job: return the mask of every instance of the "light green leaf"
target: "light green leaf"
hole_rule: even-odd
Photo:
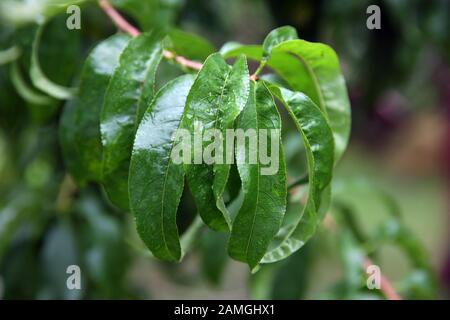
[[[268,87],[276,97],[280,100],[290,116],[293,120],[303,140],[306,150],[308,165],[308,196],[303,211],[299,213],[296,220],[289,226],[282,228],[277,236],[280,240],[264,257],[261,262],[264,263],[271,263],[282,259],[288,256],[303,246],[315,232],[328,207],[331,180],[334,161],[334,143],[332,132],[322,111],[306,96],[299,92],[293,92],[283,88],[279,88],[275,86]]]
[[[187,113],[183,120],[183,128],[187,129],[192,133],[197,132],[201,134],[207,129],[216,129],[223,133],[226,129],[231,127],[235,119],[243,108],[247,100],[249,89],[249,75],[245,59],[239,58],[232,68],[227,64],[218,52],[208,57],[198,75],[187,98]],[[221,231],[229,230],[229,216],[222,199],[230,168],[229,164],[217,164],[211,165],[206,163],[201,159],[195,163],[196,157],[191,156],[192,164],[185,164],[186,176],[200,215],[205,223],[213,229]],[[202,151],[205,147],[214,142],[208,142],[202,141]],[[223,148],[224,141],[218,141]],[[190,151],[194,154],[195,147]]]
[[[285,41],[289,40],[298,39],[298,37],[296,29],[290,26],[284,26],[275,29],[270,32],[266,37],[262,45],[263,49],[263,53],[262,60],[265,61],[269,59],[272,49],[277,45]]]
[[[350,105],[344,78],[341,73],[338,59],[334,50],[325,44],[308,42],[303,40],[291,40],[282,43],[273,48],[273,53],[286,53],[293,56],[300,61],[297,71],[296,65],[286,64],[281,61],[272,66],[290,85],[294,90],[303,92],[315,102],[327,116],[331,128],[333,132],[335,143],[335,161],[339,160],[346,148],[350,132]],[[293,71],[298,72],[292,76]]]
[[[1,50],[0,53],[0,66],[6,64],[7,64],[16,60],[20,57],[21,53],[22,53],[20,48],[16,46],[13,46],[9,48],[4,50]]]
[[[140,236],[155,257],[169,261],[179,261],[182,255],[176,221],[177,208],[184,188],[184,170],[182,164],[175,164],[171,158],[171,154],[175,144],[174,134],[178,128],[183,115],[187,96],[194,80],[194,76],[186,75],[175,79],[167,84],[156,94],[155,98],[145,113],[136,134],[130,166],[129,193],[131,210],[135,216],[137,228]]]
[[[351,122],[351,112],[344,78],[341,73],[337,57],[333,49],[324,44],[308,42],[303,40],[289,40],[274,46],[267,64],[287,83],[292,90],[302,92],[312,99],[321,109],[327,117],[335,139],[335,163],[339,160],[346,148],[349,138]],[[261,46],[253,45],[240,45],[236,43],[228,43],[222,47],[221,52],[225,58],[235,57],[244,53],[250,59],[258,61],[263,60],[263,50]]]
[[[275,103],[271,94],[264,83],[259,82],[255,84],[252,81],[248,102],[240,116],[237,128],[245,131],[249,129],[256,130],[257,142],[257,155],[256,164],[251,164],[245,157],[249,149],[246,144],[236,144],[236,159],[244,193],[244,201],[233,223],[231,235],[228,247],[228,251],[231,257],[237,260],[247,262],[252,270],[257,266],[264,255],[270,243],[280,228],[281,222],[286,209],[287,188],[286,183],[286,172],[284,160],[284,155],[281,145],[281,121]],[[278,139],[276,143],[279,148],[278,157],[278,170],[274,173],[266,174],[262,173],[261,147],[265,148],[261,142],[262,129],[267,130],[267,150],[262,150],[263,153],[268,152],[272,143],[271,139]],[[278,130],[276,135],[273,135],[274,130]],[[276,153],[273,149],[269,153]]]
[[[43,18],[50,18],[55,15],[64,11],[71,5],[80,5],[87,1],[94,2],[94,0],[29,0],[25,1],[17,0],[2,0],[0,4],[0,20],[5,23],[14,26],[19,27],[25,24],[33,22],[40,23]]]
[[[183,2],[179,0],[172,0],[168,1],[160,0],[110,0],[112,5],[122,10],[135,19],[141,29],[145,31],[153,30],[160,30],[168,27],[174,24],[178,12],[181,7]]]
[[[69,117],[62,117],[67,120],[61,123],[60,130],[65,131],[63,134],[68,140],[66,146],[63,146],[63,150],[74,149],[75,153],[71,151],[64,154],[65,164],[69,171],[79,184],[83,184],[89,181],[100,181],[101,177],[102,149],[100,130],[100,115],[104,100],[104,96],[111,77],[119,61],[119,57],[130,38],[124,34],[117,34],[102,42],[94,48],[85,62],[81,75],[79,92],[77,96],[74,100],[74,110],[70,111],[66,110],[63,112],[73,112],[73,116]]]
[[[153,97],[154,91],[155,74],[162,56],[161,37],[156,33],[144,33],[130,41],[120,56],[119,64],[112,76],[105,95],[101,118],[101,127],[102,143],[104,147],[102,166],[102,181],[109,198],[114,204],[123,209],[128,209],[128,173],[134,135],[147,105]]]
[[[171,29],[168,33],[168,35],[164,43],[164,47],[168,50],[175,53],[175,54],[183,56],[188,59],[195,60],[204,61],[208,56],[216,51],[215,47],[207,40],[197,35],[193,34],[177,29]]]
[[[29,86],[23,78],[22,74],[20,72],[19,67],[16,62],[11,67],[10,71],[11,81],[20,97],[24,99],[25,101],[35,105],[51,105],[55,100],[46,95],[39,92]]]
[[[223,277],[226,266],[229,259],[225,248],[228,240],[228,234],[215,232],[211,230],[207,230],[201,237],[200,248],[200,263],[203,276],[208,280],[208,282],[215,286],[219,286]]]
[[[76,88],[68,88],[55,83],[46,77],[41,68],[39,61],[39,47],[42,35],[45,25],[42,25],[38,28],[37,28],[33,42],[31,59],[30,72],[30,78],[34,86],[49,95],[55,98],[60,99],[68,99],[74,96],[76,92]]]
[[[298,39],[298,37],[296,29],[290,26],[283,26],[273,30],[268,34],[263,42],[262,49],[263,50],[262,55],[261,62],[258,68],[255,72],[257,76],[264,67],[269,59],[272,52],[272,48],[283,42],[289,40]]]

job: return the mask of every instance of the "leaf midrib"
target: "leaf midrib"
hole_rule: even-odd
[[[256,162],[257,170],[257,189],[256,198],[252,223],[245,251],[245,256],[247,260],[247,262],[249,261],[248,254],[251,241],[251,240],[253,236],[254,228],[256,220],[258,204],[259,202],[259,186],[260,177],[259,173],[260,169],[259,158],[259,150],[258,148],[257,157],[257,164]],[[255,86],[253,90],[255,91],[254,100],[255,109],[256,117],[256,132],[258,132],[258,147],[259,145],[259,129],[258,112],[256,104],[256,83]],[[245,162],[245,157],[244,160]]]

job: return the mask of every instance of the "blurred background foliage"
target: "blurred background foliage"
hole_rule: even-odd
[[[296,299],[305,298],[376,299],[384,297],[378,291],[365,289],[366,274],[361,262],[367,257],[375,261],[403,298],[448,298],[450,293],[450,255],[449,234],[450,212],[450,3],[445,0],[372,0],[111,0],[129,19],[145,31],[154,28],[169,30],[173,27],[202,36],[218,48],[225,42],[260,43],[269,30],[282,25],[293,25],[304,40],[326,42],[338,52],[346,79],[352,106],[353,124],[350,147],[340,164],[335,177],[332,210],[312,242],[287,260],[268,266],[251,276],[245,265],[230,261],[225,251],[227,235],[204,231],[181,264],[167,264],[152,260],[140,244],[130,214],[119,211],[107,202],[102,190],[96,184],[78,188],[67,178],[58,141],[58,126],[65,103],[51,98],[32,86],[29,77],[32,39],[36,30],[36,22],[53,17],[44,31],[38,53],[43,71],[53,82],[67,86],[76,85],[84,59],[95,44],[116,31],[94,1],[79,1],[82,9],[82,30],[67,30],[65,7],[67,0],[1,0],[0,5],[0,298],[75,299],[108,298],[255,298]],[[287,127],[284,135],[290,173],[301,174],[305,164],[296,157],[302,149]],[[67,265],[78,264],[82,271],[82,290],[66,290]],[[381,30],[366,29],[366,9],[372,3],[381,7]],[[159,86],[181,72],[165,62],[158,72]],[[179,210],[193,212],[192,201],[186,194]],[[301,199],[302,189],[296,187],[294,199]],[[188,221],[179,221],[180,228],[185,229]]]

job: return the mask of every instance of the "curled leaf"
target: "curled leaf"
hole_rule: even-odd
[[[299,92],[293,92],[273,85],[268,88],[280,100],[295,124],[303,140],[307,156],[308,166],[308,196],[304,207],[291,224],[281,229],[277,237],[277,244],[268,252],[267,252],[261,262],[264,263],[271,263],[282,259],[288,256],[303,246],[315,232],[318,225],[322,219],[329,204],[330,185],[334,162],[334,142],[332,133],[325,116],[321,110],[305,95]]]
[[[55,98],[65,100],[63,99],[68,99],[74,96],[76,92],[76,88],[69,88],[55,83],[49,79],[44,73],[41,68],[39,61],[39,47],[42,35],[45,25],[42,25],[37,28],[34,39],[32,47],[31,61],[30,68],[30,78],[34,86],[49,95]]]

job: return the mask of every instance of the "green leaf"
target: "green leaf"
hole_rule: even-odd
[[[18,228],[23,224],[24,220],[29,219],[30,207],[29,209],[30,203],[34,204],[32,197],[29,193],[25,192],[21,192],[12,199],[13,200],[8,201],[8,204],[0,208],[0,264],[3,260],[4,254],[10,245],[12,237]]]
[[[401,220],[396,217],[391,217],[383,223],[376,231],[375,237],[372,241],[379,246],[382,244],[393,244],[399,247],[405,254],[410,261],[413,267],[418,269],[422,269],[426,271],[432,276],[432,268],[430,264],[428,255],[424,247],[411,231],[405,225]]]
[[[282,43],[273,48],[273,53],[286,53],[294,56],[301,63],[291,64],[286,64],[282,61],[278,61],[275,65],[271,65],[289,84],[293,90],[303,92],[313,100],[321,109],[327,117],[334,136],[335,144],[335,161],[339,160],[347,146],[350,130],[350,104],[348,98],[345,81],[341,73],[338,59],[334,50],[325,44],[308,42],[303,40],[291,40]]]
[[[111,215],[102,198],[98,196],[96,190],[88,187],[75,204],[75,212],[77,221],[82,222],[77,225],[77,231],[81,233],[79,242],[83,243],[83,264],[89,274],[89,277],[92,282],[90,289],[101,293],[95,293],[103,298],[116,299],[123,297],[124,282],[130,262],[130,253],[126,245],[124,236],[126,225],[123,221],[123,216]]]
[[[290,116],[293,120],[303,140],[306,150],[308,165],[308,194],[307,201],[302,212],[300,212],[296,220],[288,226],[281,229],[277,237],[281,241],[263,257],[261,263],[271,263],[282,259],[288,256],[303,246],[315,232],[328,207],[331,180],[334,161],[334,142],[332,132],[322,111],[305,95],[299,92],[293,92],[286,89],[273,86],[268,87],[274,95],[280,100]]]
[[[260,61],[262,60],[262,45],[244,45],[240,43],[236,42],[227,42],[221,47],[219,51],[225,59],[229,58],[233,58],[243,54],[249,59]]]
[[[112,5],[119,8],[124,11],[136,20],[142,30],[146,31],[154,29],[159,30],[174,24],[177,13],[184,2],[180,0],[172,0],[168,1],[154,0],[110,0]]]
[[[0,51],[0,66],[6,64],[7,64],[16,60],[20,57],[21,53],[20,47],[14,46],[10,47],[10,48],[3,50]]]
[[[364,282],[364,270],[363,265],[364,253],[349,229],[345,229],[341,230],[337,240],[337,246],[339,257],[341,261],[344,273],[342,285],[343,295],[349,297],[357,293],[361,288]]]
[[[0,20],[4,20],[5,23],[18,27],[28,23],[34,22],[38,23],[42,21],[43,18],[50,18],[59,13],[63,12],[71,5],[80,5],[91,0],[39,0],[31,1],[9,0],[3,0],[0,4]]]
[[[308,42],[303,40],[289,40],[274,46],[267,64],[287,83],[292,90],[302,92],[312,99],[321,109],[327,117],[335,139],[335,163],[339,160],[346,148],[350,132],[351,119],[350,114],[350,107],[345,82],[340,70],[338,58],[332,48],[324,44]],[[221,52],[225,58],[235,57],[244,53],[250,59],[261,61],[263,57],[263,50],[261,46],[253,45],[240,45],[236,43],[228,43],[222,47]]]
[[[284,26],[275,29],[270,32],[266,37],[262,45],[263,49],[263,53],[262,60],[265,61],[269,59],[272,49],[277,45],[285,41],[289,40],[298,39],[298,35],[296,29],[290,26]]]
[[[184,111],[187,96],[194,80],[194,76],[186,75],[175,79],[167,84],[156,94],[155,98],[145,113],[136,134],[130,166],[129,192],[131,210],[135,216],[137,228],[140,236],[155,257],[169,261],[178,261],[181,257],[181,250],[176,221],[177,208],[184,188],[184,170],[182,164],[175,164],[171,158],[171,154],[175,144],[174,135],[180,124]]]
[[[74,110],[70,111],[66,108],[64,112],[73,112],[73,116],[62,118],[67,120],[61,123],[60,130],[66,132],[62,133],[68,140],[67,145],[63,146],[63,150],[74,149],[64,154],[64,158],[66,166],[71,174],[79,184],[83,184],[89,181],[100,181],[101,177],[102,150],[100,130],[100,115],[104,100],[104,96],[111,77],[119,61],[119,57],[124,48],[129,40],[129,36],[122,34],[117,34],[102,42],[94,48],[85,62],[81,75],[79,92],[77,96],[74,100]]]
[[[262,266],[257,273],[250,275],[249,288],[250,295],[252,299],[279,300],[291,300],[304,299],[308,291],[310,277],[311,277],[312,256],[311,254],[315,248],[310,243],[301,250],[292,255],[290,258],[279,262]]]
[[[120,56],[119,65],[114,72],[111,79],[106,92],[101,117],[101,132],[104,149],[102,165],[102,179],[106,191],[110,199],[114,204],[123,209],[128,209],[128,173],[134,135],[137,127],[146,107],[153,97],[154,91],[154,79],[157,68],[162,56],[161,37],[156,33],[144,33],[130,41]]]
[[[183,56],[188,59],[195,60],[204,61],[208,56],[216,51],[215,47],[207,40],[197,35],[193,34],[177,29],[172,29],[168,32],[168,36],[165,41],[164,47],[168,50],[177,54]]]
[[[248,102],[240,116],[237,128],[245,131],[249,129],[256,130],[257,140],[257,155],[256,164],[251,164],[244,158],[248,149],[246,145],[241,143],[236,145],[236,159],[244,193],[244,201],[234,221],[228,247],[228,251],[231,257],[237,260],[247,262],[252,270],[257,266],[280,227],[282,219],[286,209],[286,199],[287,193],[285,164],[283,151],[281,147],[281,121],[275,103],[271,94],[264,83],[259,82],[255,84],[252,81]],[[260,138],[262,133],[261,129],[267,130],[267,142],[271,139],[278,139],[277,143],[279,147],[278,160],[279,166],[277,172],[268,174],[262,173],[262,165],[260,157],[261,151],[261,143]],[[277,135],[273,135],[274,130],[278,130]]]
[[[208,229],[201,237],[200,248],[200,262],[203,275],[213,286],[219,286],[223,277],[225,269],[227,265],[228,257],[226,250],[225,250],[228,237],[227,233],[218,233]]]
[[[39,61],[39,49],[41,38],[45,25],[41,25],[36,31],[33,43],[32,50],[30,70],[30,78],[34,86],[39,89],[51,96],[58,99],[68,99],[74,96],[76,89],[74,88],[68,88],[61,85],[55,83],[49,79],[47,77],[42,70]]]
[[[48,96],[37,91],[29,86],[23,78],[18,66],[17,63],[13,63],[10,69],[10,75],[12,83],[20,97],[26,101],[32,104],[42,106],[50,105],[55,101]]]
[[[254,75],[258,75],[265,65],[270,57],[273,48],[279,44],[285,41],[294,39],[298,39],[298,37],[296,29],[290,26],[285,26],[274,29],[270,32],[266,37],[263,43],[262,48],[263,51],[262,54],[261,62]]]
[[[187,129],[191,132],[203,133],[205,129],[216,129],[223,133],[227,128],[231,128],[235,119],[243,108],[247,100],[249,89],[249,77],[247,65],[244,58],[239,58],[232,68],[227,64],[218,52],[208,57],[198,75],[187,98],[187,113],[183,120],[182,127]],[[227,181],[230,168],[230,164],[218,164],[210,165],[203,162],[197,164],[193,155],[194,164],[185,164],[186,176],[200,215],[205,223],[213,229],[221,231],[229,230],[229,216],[224,204],[222,197]],[[203,150],[210,143],[202,141]],[[224,141],[218,141],[223,148]],[[201,128],[196,128],[199,123]]]

